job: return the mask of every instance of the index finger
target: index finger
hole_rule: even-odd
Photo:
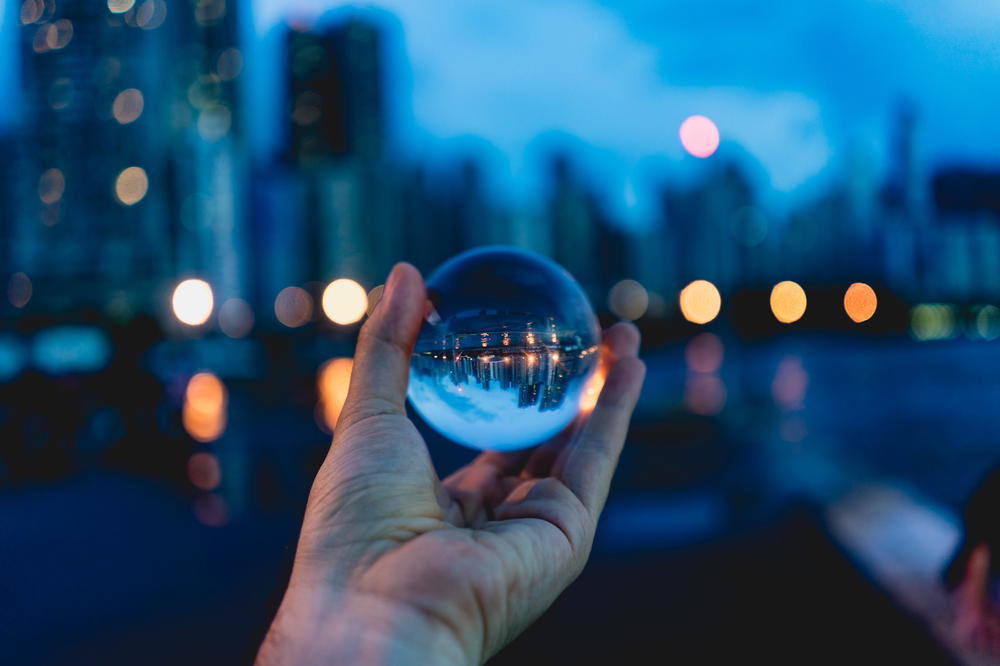
[[[638,357],[640,337],[637,329],[631,324],[619,323],[607,330],[605,337],[605,351],[610,357],[610,364],[606,380],[595,408],[575,440],[569,443],[557,462],[553,472],[581,501],[595,519],[603,508],[618,459],[626,437],[632,413],[640,393],[645,374],[645,365]]]

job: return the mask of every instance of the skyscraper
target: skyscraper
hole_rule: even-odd
[[[38,289],[38,297],[68,304],[102,305],[111,290],[148,291],[149,281],[163,277],[167,265],[162,189],[151,185],[158,180],[163,144],[155,131],[161,82],[152,57],[164,44],[157,28],[165,21],[166,6],[162,0],[145,0],[119,14],[110,10],[118,4],[77,1],[28,0],[22,4],[20,35],[23,91],[18,208],[12,235],[13,260],[38,281],[60,280],[60,290]]]

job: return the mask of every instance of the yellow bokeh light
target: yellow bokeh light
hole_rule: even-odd
[[[626,320],[637,320],[645,314],[649,304],[649,296],[647,291],[638,281],[627,279],[620,281],[613,286],[609,292],[608,304],[612,312],[617,316]]]
[[[689,284],[680,292],[679,304],[683,317],[692,323],[701,324],[709,323],[717,317],[721,309],[721,296],[714,284],[705,280],[695,280]]]
[[[956,317],[955,307],[947,304],[933,303],[917,304],[910,312],[910,328],[912,336],[920,341],[940,340],[953,338],[956,331],[955,321]]]
[[[40,200],[46,204],[53,204],[59,201],[63,196],[65,189],[65,178],[63,173],[60,169],[54,168],[50,168],[44,172],[39,179],[38,186],[38,192]]]
[[[186,279],[178,284],[172,295],[172,309],[178,320],[185,324],[192,326],[197,326],[206,322],[210,316],[214,306],[214,296],[210,285],[205,281],[198,279]]]
[[[806,311],[807,303],[806,293],[800,285],[792,281],[782,281],[773,287],[770,297],[770,306],[775,317],[782,323],[792,323],[800,319]]]
[[[348,393],[353,363],[351,358],[335,358],[327,362],[321,367],[317,377],[317,390],[319,398],[317,407],[319,420],[328,432],[332,432],[336,426]]]
[[[305,290],[294,285],[281,290],[275,299],[274,308],[276,318],[284,325],[290,328],[294,328],[302,326],[311,320],[313,312],[313,297]]]
[[[135,4],[135,0],[108,0],[107,5],[109,10],[113,13],[120,14],[129,11]]]
[[[115,193],[120,202],[129,206],[136,204],[146,196],[148,189],[148,178],[144,169],[135,166],[124,169],[118,176],[115,185]]]
[[[128,124],[133,122],[140,117],[144,109],[144,97],[139,89],[129,88],[119,93],[114,100],[112,106],[112,113],[115,120],[121,124]]]
[[[846,291],[844,298],[844,308],[850,319],[856,323],[860,323],[868,320],[874,315],[877,308],[877,297],[873,289],[868,285],[864,283],[852,283]]]
[[[361,285],[354,280],[341,278],[333,281],[325,288],[322,297],[322,305],[324,313],[332,322],[342,325],[352,324],[358,321],[365,315],[368,305],[367,293]]]
[[[226,387],[216,375],[207,372],[194,375],[187,385],[182,413],[182,421],[185,429],[192,438],[200,442],[209,442],[218,439],[225,431],[227,420],[228,393]]]

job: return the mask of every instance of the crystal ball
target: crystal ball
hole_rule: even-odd
[[[447,261],[427,279],[429,313],[418,338],[411,361],[408,397],[413,407],[428,424],[452,441],[477,449],[514,450],[537,445],[565,428],[579,412],[585,386],[598,365],[600,332],[596,316],[583,290],[568,272],[550,260],[533,253],[506,247],[488,247],[467,251]]]

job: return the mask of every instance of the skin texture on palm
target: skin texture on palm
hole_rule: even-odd
[[[288,592],[257,658],[260,664],[323,663],[482,663],[534,621],[577,576],[585,563],[646,369],[638,358],[639,336],[633,325],[619,324],[604,332],[602,361],[608,375],[596,408],[554,440],[527,452],[486,452],[443,481],[438,479],[423,439],[404,413],[410,355],[426,311],[426,296],[421,275],[409,264],[399,264],[391,272],[383,298],[361,330],[349,392],[331,447],[311,490]]]

